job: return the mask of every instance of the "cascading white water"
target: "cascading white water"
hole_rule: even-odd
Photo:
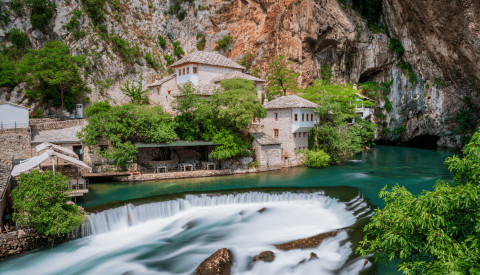
[[[136,206],[130,204],[98,213],[89,215],[86,221],[81,228],[81,236],[85,237],[91,235],[109,232],[140,224],[153,219],[160,218],[169,217],[176,214],[181,211],[184,211],[193,207],[217,206],[231,204],[265,203],[270,202],[305,201],[325,201],[326,205],[337,201],[325,196],[323,192],[309,193],[293,193],[287,192],[279,194],[272,194],[257,192],[250,192],[233,195],[233,194],[218,196],[208,196],[204,194],[199,196],[192,195],[188,195],[183,199],[153,203]]]
[[[272,194],[256,192],[215,196],[187,196],[183,199],[134,206],[128,205],[90,215],[83,227],[83,234],[89,236],[43,251],[3,262],[0,266],[0,274],[192,274],[200,263],[218,249],[225,247],[232,251],[234,258],[232,274],[357,274],[365,266],[362,259],[346,263],[352,252],[347,233],[342,230],[337,236],[324,240],[318,248],[283,251],[276,249],[274,245],[353,225],[361,216],[365,216],[368,212],[363,198],[357,197],[348,203],[341,203],[320,193],[290,193]],[[274,251],[275,259],[272,263],[258,262],[252,263],[253,256],[267,250]],[[320,259],[308,261],[311,252],[316,253]],[[258,210],[265,207],[265,211],[260,213]]]

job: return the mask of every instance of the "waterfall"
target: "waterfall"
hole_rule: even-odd
[[[187,195],[184,199],[180,199],[153,203],[135,206],[130,204],[98,213],[88,215],[86,220],[81,227],[81,236],[83,237],[122,229],[140,224],[150,220],[161,218],[169,217],[193,207],[203,207],[239,204],[279,202],[298,201],[316,201],[324,203],[327,207],[338,203],[337,200],[325,196],[323,192],[307,193],[296,193],[286,192],[278,194],[273,194],[258,192],[245,193],[211,196],[203,194],[198,196],[196,195]],[[351,201],[359,203],[361,201],[358,197]]]

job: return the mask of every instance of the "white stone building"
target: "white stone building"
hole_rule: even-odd
[[[29,115],[28,108],[19,105],[8,103],[0,104],[0,129],[5,128],[29,128]]]
[[[253,135],[256,140],[259,133],[263,133],[267,137],[274,139],[265,142],[266,138],[259,139],[257,143],[261,145],[262,142],[269,146],[274,144],[277,139],[281,146],[281,160],[284,167],[300,165],[301,163],[296,154],[296,150],[308,149],[308,138],[312,129],[316,122],[317,118],[315,114],[315,109],[319,107],[318,105],[295,95],[291,95],[278,98],[263,104],[267,111],[267,116],[259,121],[259,126]],[[259,167],[266,165],[264,160],[257,158]],[[265,150],[260,146],[257,150]]]
[[[149,97],[151,103],[155,105],[161,105],[167,113],[174,113],[172,105],[181,92],[183,87],[186,83],[190,83],[201,95],[207,97],[213,94],[220,86],[220,81],[225,79],[240,78],[246,79],[254,81],[257,88],[259,98],[261,98],[262,86],[265,81],[261,79],[243,73],[244,67],[220,54],[213,52],[196,51],[172,64],[171,67],[176,73],[159,80],[157,80],[147,86],[150,90]]]

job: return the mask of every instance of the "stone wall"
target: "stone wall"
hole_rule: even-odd
[[[5,129],[0,132],[0,158],[9,161],[13,159],[24,159],[32,157],[30,144],[31,142],[31,133],[29,128],[22,128],[20,129]]]
[[[66,239],[48,238],[44,237],[39,234],[30,228],[25,230],[19,230],[0,234],[0,258],[16,255],[41,248],[64,241]]]
[[[151,105],[157,105],[162,106],[165,112],[172,114],[176,113],[175,112],[172,106],[172,102],[174,104],[175,99],[174,95],[178,95],[180,94],[175,77],[162,84],[160,87],[154,87],[150,88],[149,98]]]
[[[255,140],[252,145],[255,152],[255,158],[258,164],[258,170],[262,171],[266,170],[281,169],[282,167],[282,149],[280,144],[262,145]]]
[[[31,124],[31,128],[32,132],[37,131],[60,129],[68,128],[78,126],[85,126],[89,123],[87,119],[77,119],[61,121],[51,119],[53,120],[41,120],[43,121],[37,123]]]
[[[149,174],[133,175],[122,177],[117,177],[116,180],[123,181],[145,181],[152,180],[171,179],[188,178],[203,177],[207,177],[227,175],[231,175],[234,173],[229,169],[222,170],[201,170],[197,171],[177,172],[159,173],[153,174]]]

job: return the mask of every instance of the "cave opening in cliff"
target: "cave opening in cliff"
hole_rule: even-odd
[[[436,149],[437,147],[437,142],[440,138],[438,136],[426,134],[427,135],[421,135],[414,138],[406,142],[406,145],[410,147],[422,148],[429,149]]]

